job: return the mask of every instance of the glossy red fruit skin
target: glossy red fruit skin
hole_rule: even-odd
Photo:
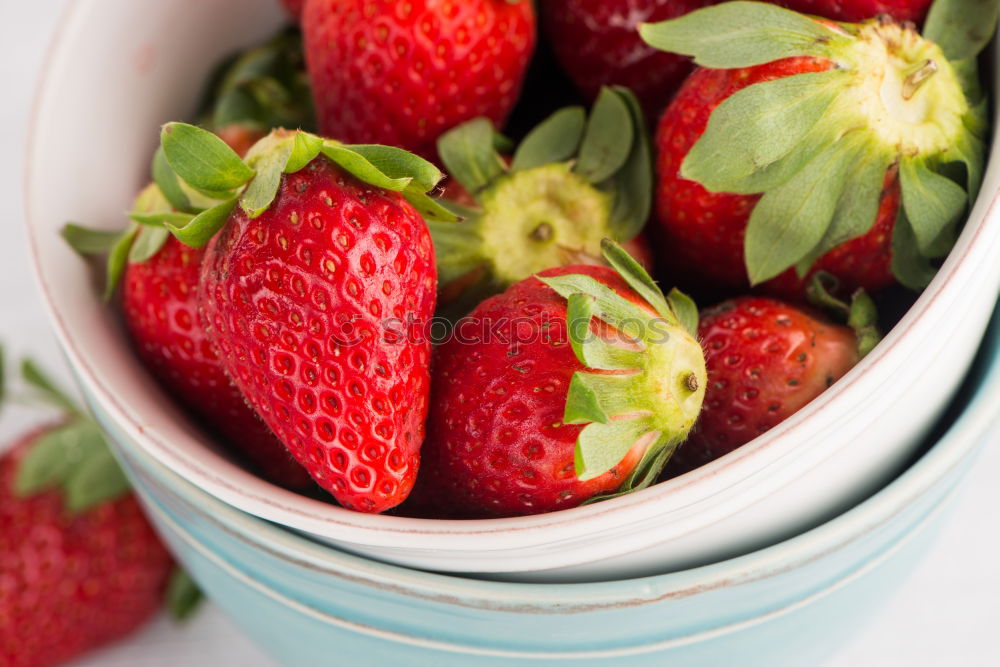
[[[322,134],[350,143],[379,143],[397,146],[431,159],[436,156],[436,139],[445,131],[475,117],[486,116],[501,128],[518,98],[526,69],[535,45],[536,21],[532,2],[525,0],[513,4],[503,0],[306,0],[302,22],[306,60],[312,84],[318,124]]]
[[[733,450],[772,428],[796,412],[848,372],[859,360],[856,337],[850,328],[830,323],[820,315],[774,299],[759,297],[740,297],[703,311],[699,325],[699,339],[705,352],[708,383],[703,410],[687,441],[678,449],[668,466],[668,473],[690,470]]]
[[[397,193],[382,191],[357,180],[321,156],[300,171],[283,177],[277,196],[265,213],[252,220],[238,209],[210,243],[202,272],[199,299],[208,333],[218,347],[230,376],[256,411],[317,482],[347,508],[379,513],[400,503],[410,492],[417,473],[428,403],[430,344],[420,325],[429,322],[435,309],[436,273],[432,241],[423,218]]]
[[[140,361],[176,399],[226,437],[230,444],[244,455],[271,481],[293,489],[306,489],[312,486],[311,477],[288,453],[282,444],[247,404],[242,395],[229,378],[213,344],[199,321],[197,297],[199,278],[204,251],[188,247],[171,236],[157,254],[144,263],[128,263],[122,281],[122,308],[126,326]]]
[[[131,634],[159,611],[168,579],[173,567],[171,558],[145,517],[132,493],[73,517],[65,513],[61,493],[52,491],[25,498],[15,497],[11,488],[20,461],[46,429],[41,429],[25,437],[0,459],[0,663],[7,667],[41,667],[64,663],[92,649]]]
[[[660,119],[656,135],[656,203],[660,245],[670,260],[661,264],[682,287],[695,285],[741,292],[749,287],[744,261],[743,247],[746,224],[759,197],[709,192],[699,184],[681,177],[680,170],[684,158],[703,133],[713,110],[733,93],[749,85],[803,73],[828,69],[831,63],[808,58],[791,58],[755,67],[729,70],[696,69],[683,85]],[[810,276],[820,269],[836,275],[845,291],[861,288],[874,293],[895,283],[891,270],[891,237],[901,200],[895,170],[887,172],[877,220],[867,234],[839,246],[819,258],[806,278],[800,280],[792,269],[761,285],[761,291],[787,299],[801,301]]]
[[[774,3],[802,13],[810,14],[844,22],[859,22],[884,13],[899,22],[909,21],[919,25],[923,22],[933,0],[781,0]]]
[[[583,426],[562,424],[567,391],[574,372],[584,370],[568,343],[566,323],[566,301],[534,276],[511,286],[505,293],[489,298],[456,325],[456,336],[436,348],[432,400],[421,474],[407,511],[421,516],[475,518],[528,515],[575,507],[592,496],[617,489],[637,464],[641,452],[634,450],[609,472],[583,483],[576,478],[574,463],[575,442]],[[639,303],[617,273],[605,267],[575,266],[544,270],[540,276],[587,274]],[[488,337],[481,334],[484,323],[518,322]],[[514,338],[527,338],[536,333],[529,342],[519,343]]]
[[[671,20],[716,2],[712,0],[545,0],[540,7],[543,28],[562,67],[585,96],[593,100],[604,85],[620,85],[631,88],[649,114],[654,114],[663,109],[693,67],[689,58],[658,50],[646,44],[638,33],[639,23]]]

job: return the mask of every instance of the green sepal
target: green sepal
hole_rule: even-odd
[[[857,349],[861,357],[866,356],[881,341],[882,336],[878,326],[878,315],[876,305],[870,296],[861,288],[853,293],[849,304],[833,296],[833,292],[837,291],[839,283],[835,276],[819,270],[812,278],[807,286],[806,293],[810,303],[826,311],[834,314],[854,330],[857,342]]]
[[[913,290],[921,290],[929,284],[936,273],[936,269],[925,256],[920,253],[915,234],[906,215],[904,207],[900,207],[893,231],[891,261],[891,271],[901,284]]]
[[[506,171],[504,161],[494,148],[494,128],[492,122],[483,116],[464,123],[442,135],[437,142],[438,153],[448,172],[473,196],[487,187]]]
[[[631,288],[635,291],[664,318],[673,323],[677,321],[674,312],[670,307],[659,288],[642,266],[618,244],[609,239],[604,239],[601,244],[603,257],[611,267],[615,269]]]
[[[701,66],[721,69],[758,65],[789,57],[803,55],[825,56],[829,51],[827,44],[841,39],[841,35],[817,21],[792,11],[764,3],[739,1],[725,3],[700,9],[673,20],[652,24],[640,24],[639,31],[644,41],[657,49],[690,56]]]
[[[164,125],[161,134],[161,144],[166,158],[174,172],[187,183],[200,191],[216,192],[236,189],[247,183],[254,175],[254,171],[221,139],[211,132],[185,123],[172,122]]]
[[[637,129],[634,125],[631,111],[622,96],[612,89],[605,87],[601,91],[591,111],[582,140],[574,170],[591,183],[597,184],[608,179],[623,167],[630,154]]]
[[[68,223],[59,231],[62,237],[74,251],[84,256],[108,254],[123,234],[119,231],[109,231],[92,229],[73,223]]]
[[[995,32],[1000,14],[1000,3],[993,0],[935,0],[932,4],[927,16],[922,34],[926,38],[938,44],[948,59],[954,61],[972,59],[984,49]]]
[[[110,251],[107,259],[105,285],[103,296],[104,301],[110,301],[119,282],[124,272],[133,243],[140,229],[140,224],[131,221],[129,227],[120,235],[118,240]]]
[[[240,208],[251,218],[259,217],[269,207],[275,198],[295,145],[294,138],[286,137],[268,149],[252,156],[248,152],[247,161],[255,171],[255,175],[244,191],[239,200]],[[268,139],[264,138],[260,143]]]
[[[163,227],[143,227],[139,231],[129,251],[128,261],[132,263],[144,263],[156,255],[163,247],[170,235],[169,229]]]
[[[314,123],[311,93],[303,56],[300,30],[287,28],[265,43],[247,50],[223,64],[212,78],[207,101],[203,108],[203,115],[211,129],[220,129],[234,123],[266,131],[277,127],[311,129]]]
[[[187,194],[182,187],[177,175],[167,159],[162,146],[158,146],[155,152],[151,166],[151,173],[154,182],[168,203],[170,207],[180,212],[197,213],[197,209],[193,207]]]
[[[694,300],[689,296],[675,287],[670,290],[667,296],[667,302],[675,318],[692,336],[697,337],[698,333],[699,315],[698,309]]]
[[[402,195],[416,210],[427,222],[436,221],[447,223],[456,223],[461,219],[447,207],[443,205],[440,201],[419,190],[419,187],[412,185],[403,191]]]
[[[174,211],[165,210],[148,213],[141,213],[133,211],[127,214],[130,219],[143,226],[162,226],[168,224],[175,226],[183,226],[196,216],[192,214]]]
[[[585,426],[579,435],[574,455],[576,477],[582,481],[590,480],[603,474],[618,464],[641,438],[655,428],[650,418],[639,418],[629,420],[615,421],[607,424],[594,422]]]
[[[801,260],[820,243],[832,219],[845,184],[845,180],[859,153],[859,145],[848,136],[822,152],[787,182],[765,193],[754,208],[747,225],[745,240],[745,262],[751,284],[755,285],[775,277]]]
[[[523,170],[544,165],[568,160],[577,154],[586,124],[586,113],[582,107],[574,106],[558,110],[528,133],[517,148],[510,167],[512,171]]]
[[[328,140],[323,143],[321,153],[338,165],[359,179],[371,185],[391,191],[403,192],[414,179],[410,176],[393,178],[389,176],[372,164],[365,156],[353,150],[348,146]]]
[[[630,494],[648,487],[656,481],[660,473],[676,450],[679,442],[668,442],[661,446],[647,448],[640,462],[619,488],[617,491],[593,497],[581,504],[587,505]]]
[[[182,567],[175,567],[168,582],[164,600],[166,608],[172,619],[178,622],[184,622],[191,618],[203,602],[204,596],[200,588],[190,575]]]
[[[292,149],[290,154],[287,159],[284,169],[284,173],[296,173],[307,166],[309,163],[319,155],[324,141],[320,137],[304,132],[296,132],[292,140]]]
[[[931,171],[921,160],[913,158],[905,158],[901,161],[899,173],[902,193],[903,207],[915,237],[919,251],[924,257],[932,257],[941,254],[941,248],[934,248],[942,235],[957,221],[964,211],[967,203],[966,194],[962,187],[946,177]],[[951,247],[949,242],[943,251],[946,252]]]
[[[614,201],[611,216],[611,232],[616,241],[623,242],[631,240],[642,230],[649,218],[652,205],[653,173],[652,151],[649,136],[646,130],[646,120],[637,98],[629,89],[615,86],[610,89],[622,98],[629,110],[635,135],[630,152],[624,164],[602,187],[609,189],[614,193]]]
[[[215,206],[197,215],[182,227],[177,227],[167,224],[166,226],[174,236],[183,243],[194,248],[203,247],[225,224],[229,216],[235,208],[237,203],[237,199],[231,199]]]
[[[25,383],[33,390],[38,398],[47,404],[58,409],[63,412],[72,415],[79,416],[83,414],[75,402],[52,381],[45,372],[29,359],[24,359],[21,364],[20,374]]]
[[[591,330],[591,321],[596,314],[595,310],[596,302],[592,297],[581,293],[573,293],[567,299],[567,317],[568,335],[571,346],[578,360],[585,366],[592,369],[607,370],[638,369],[642,364],[642,351],[635,349],[630,349],[610,344],[602,339]]]
[[[87,419],[78,419],[55,429],[39,437],[19,464],[14,483],[14,493],[22,498],[53,489],[61,489],[66,507],[71,514],[78,514],[106,501],[119,497],[129,490],[128,482],[106,445],[103,434],[95,423]]]
[[[617,418],[626,416],[630,418],[651,414],[652,406],[647,396],[643,395],[637,368],[634,374],[619,374],[575,373],[569,387],[563,421],[568,424],[579,424],[591,422],[607,424]]]
[[[704,133],[687,154],[682,164],[681,174],[684,178],[698,182],[711,192],[746,192],[745,182],[762,169],[791,154],[813,130],[846,85],[847,80],[839,70],[799,74],[752,85],[738,91],[721,103],[712,113]]]
[[[414,154],[396,147],[376,144],[352,144],[345,147],[362,156],[373,166],[390,178],[407,178],[411,180],[410,184],[406,189],[417,189],[421,193],[425,193],[435,188],[443,178],[443,173],[432,163]],[[355,175],[365,180],[360,174]]]
[[[561,297],[568,298],[574,294],[582,294],[594,300],[594,312],[595,316],[629,336],[639,337],[650,334],[645,324],[653,317],[651,313],[624,298],[615,291],[599,282],[589,276],[574,274],[545,277],[538,276],[539,280],[555,290]],[[639,326],[639,331],[634,330]]]
[[[440,285],[446,285],[477,268],[489,262],[482,252],[482,239],[480,235],[479,219],[473,214],[458,222],[441,222],[434,220],[428,220],[428,227],[434,243],[435,250],[437,257],[447,257],[447,262],[438,261],[438,277]]]

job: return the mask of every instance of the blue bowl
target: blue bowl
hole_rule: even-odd
[[[371,561],[318,544],[219,502],[158,464],[98,413],[160,532],[203,588],[249,635],[283,664],[385,664],[492,665],[577,661],[598,664],[699,665],[728,663],[738,656],[742,665],[812,664],[840,644],[902,579],[932,540],[958,483],[968,470],[993,421],[1000,396],[1000,314],[998,310],[959,403],[964,407],[933,447],[897,479],[867,501],[826,524],[778,545],[713,565],[657,576],[599,583],[547,585],[491,582],[427,573]]]

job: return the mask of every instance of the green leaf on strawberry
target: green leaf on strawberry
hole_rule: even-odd
[[[727,97],[711,112],[706,129],[681,162],[680,175],[714,193],[760,195],[746,226],[744,256],[750,284],[765,283],[793,266],[804,277],[815,261],[837,246],[867,234],[876,221],[883,192],[898,176],[906,215],[903,229],[894,233],[901,253],[893,258],[893,272],[902,283],[919,288],[928,279],[927,260],[943,255],[951,246],[957,225],[979,188],[988,130],[974,62],[951,62],[939,45],[918,35],[912,25],[897,24],[884,17],[858,24],[828,22],[758,2],[730,2],[695,11],[678,19],[641,27],[643,38],[657,48],[694,57],[696,64],[719,69],[748,68],[800,56],[810,67],[743,87]],[[957,18],[962,0],[935,4],[926,34],[948,39],[958,23],[968,26],[969,17]],[[995,7],[971,13],[991,21],[989,30],[967,33],[968,51],[957,49],[954,42],[945,42],[948,54],[967,59],[983,46],[977,34],[991,34],[997,20]]]
[[[484,117],[467,122],[440,137],[438,149],[451,178],[464,188],[464,192],[445,193],[446,206],[460,213],[464,219],[456,223],[430,223],[437,253],[440,282],[446,292],[452,284],[463,284],[464,289],[455,302],[457,312],[515,282],[544,269],[562,265],[601,262],[601,240],[607,236],[622,242],[634,239],[648,219],[651,203],[652,181],[651,151],[642,112],[632,93],[623,87],[604,88],[588,117],[580,106],[560,109],[530,132],[516,149],[509,164],[496,150],[492,125]]]
[[[673,450],[686,436],[700,408],[706,384],[700,347],[668,342],[679,328],[693,341],[691,330],[697,330],[697,312],[692,301],[675,289],[668,300],[641,266],[616,243],[606,239],[602,244],[605,259],[643,301],[641,305],[589,276],[572,274],[538,279],[567,299],[567,329],[573,351],[582,365],[597,372],[575,372],[567,394],[564,423],[586,425],[579,435],[575,456],[577,478],[584,481],[596,478],[615,466],[639,440],[649,438],[645,456],[658,461],[661,450]],[[602,321],[627,340],[610,343],[591,326],[594,319]],[[630,478],[619,491],[634,489],[636,484],[649,484],[647,467],[638,477]]]

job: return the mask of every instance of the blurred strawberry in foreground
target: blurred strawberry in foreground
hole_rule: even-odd
[[[697,333],[705,352],[708,380],[703,411],[689,438],[678,450],[667,469],[668,474],[676,474],[698,467],[739,447],[779,424],[822,393],[851,369],[879,341],[874,304],[863,292],[856,294],[850,306],[831,299],[819,275],[810,286],[811,294],[817,303],[833,308],[850,326],[836,325],[816,311],[796,307],[777,300],[759,297],[741,297],[724,302],[702,312]]]
[[[0,458],[0,663],[9,667],[41,667],[69,661],[90,650],[129,635],[156,614],[171,586],[177,592],[188,580],[181,574],[171,582],[172,559],[147,521],[95,423],[79,411],[30,363],[24,364],[25,376],[49,401],[68,413],[62,422],[28,433]],[[179,616],[190,612],[195,601],[187,593],[173,599],[183,604],[173,609]]]
[[[482,115],[501,127],[518,98],[525,73],[535,45],[536,21],[531,0],[410,0],[403,2],[380,0],[307,0],[303,12],[304,46],[321,134],[352,143],[381,143],[400,147],[428,158],[435,157],[435,142],[444,131]]]
[[[158,185],[149,184],[138,197],[133,208],[131,226],[118,236],[70,225],[62,233],[73,247],[85,254],[109,252],[106,296],[121,281],[121,301],[125,324],[139,358],[171,395],[225,437],[230,446],[245,457],[269,480],[288,488],[303,490],[313,487],[310,476],[288,453],[283,445],[247,404],[242,395],[230,379],[200,320],[197,298],[199,277],[205,251],[188,247],[169,235],[168,229],[140,223],[182,214],[168,202]],[[182,209],[209,205],[210,201],[192,190],[181,190],[175,180],[175,197],[183,197]],[[163,181],[163,169],[169,169],[161,152],[154,159],[154,171]]]
[[[605,243],[606,260],[615,267],[573,266],[546,270],[489,299],[456,324],[453,338],[436,349],[433,398],[421,471],[413,497],[403,513],[441,517],[498,517],[534,514],[573,507],[599,496],[631,492],[651,483],[697,418],[706,384],[702,351],[692,333],[698,316],[692,302],[675,291],[666,299],[642,268],[617,245]]]
[[[496,146],[506,149],[506,141],[485,117],[470,121],[444,134],[438,144],[439,155],[457,186],[449,186],[444,195],[452,197],[451,208],[464,219],[459,222],[431,222],[430,227],[435,243],[443,304],[460,316],[487,297],[542,270],[563,265],[602,264],[601,243],[605,237],[623,243],[633,241],[645,225],[651,206],[652,168],[651,153],[641,109],[632,94],[624,88],[604,88],[589,117],[581,107],[570,107],[557,111],[528,134],[509,159],[502,157]],[[642,255],[641,242],[634,243],[637,254]]]
[[[672,19],[714,3],[715,0],[546,0],[540,3],[540,11],[544,30],[560,63],[586,97],[594,100],[603,86],[618,85],[631,89],[647,113],[658,113],[669,101],[684,79],[693,68],[690,58],[657,50],[643,41],[638,32],[639,24]]]
[[[759,2],[733,2],[703,9],[676,20],[642,27],[644,39],[664,50],[692,55],[703,66],[688,79],[661,119],[657,136],[657,203],[664,247],[671,253],[673,277],[681,283],[705,283],[733,290],[760,284],[764,290],[801,301],[809,275],[820,269],[837,275],[845,289],[880,290],[896,280],[914,289],[924,286],[935,273],[931,261],[950,250],[961,218],[980,185],[987,132],[984,98],[978,86],[973,56],[985,42],[952,38],[954,21],[931,14],[926,33],[940,39],[946,51],[908,26],[884,18],[860,24],[832,24]]]
[[[165,214],[160,220],[186,244],[205,248],[198,301],[209,334],[230,377],[250,404],[301,465],[346,508],[379,513],[399,503],[408,495],[416,476],[428,402],[430,339],[407,328],[431,321],[437,299],[433,245],[423,217],[455,219],[424,193],[436,186],[442,175],[433,165],[400,149],[375,145],[352,146],[301,132],[276,131],[261,141],[242,160],[211,133],[189,125],[170,122],[161,133],[161,148],[174,173],[196,190],[224,193],[219,204],[181,218]]]

